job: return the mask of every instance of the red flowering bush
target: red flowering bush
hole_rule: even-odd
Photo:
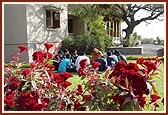
[[[72,89],[67,88],[73,84],[67,80],[74,76],[70,73],[66,72],[58,73],[54,73],[54,65],[47,63],[53,58],[53,54],[49,52],[53,45],[54,44],[45,43],[46,52],[41,51],[37,51],[32,54],[33,61],[30,65],[30,68],[20,68],[19,57],[23,52],[29,50],[24,46],[17,47],[20,49],[19,53],[12,55],[12,60],[10,64],[4,66],[4,110],[7,111],[112,111],[135,110],[140,110],[148,104],[154,105],[154,111],[159,106],[157,102],[161,97],[158,94],[153,81],[153,76],[161,63],[160,59],[156,57],[155,61],[149,60],[144,60],[144,58],[138,59],[136,63],[130,63],[126,64],[122,61],[117,63],[113,68],[108,68],[105,73],[101,74],[97,71],[99,66],[102,64],[96,62],[92,62],[91,67],[87,67],[85,59],[80,62],[81,67],[78,72],[80,79],[81,77],[82,84],[76,84],[76,88]],[[146,96],[150,95],[150,102],[147,103]],[[162,100],[163,103],[163,97]]]

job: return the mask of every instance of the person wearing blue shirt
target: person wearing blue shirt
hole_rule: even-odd
[[[123,62],[127,63],[127,61],[126,57],[122,54],[120,52],[117,48],[116,50],[115,48],[114,53],[117,57],[119,62],[120,61],[125,61]]]
[[[58,70],[59,74],[61,72],[66,72],[68,67],[69,69],[71,65],[70,56],[70,54],[68,54],[67,53],[66,58],[63,59],[59,65]]]
[[[107,59],[107,65],[110,66],[114,66],[118,61],[118,59],[116,55],[112,54],[112,52],[111,51],[107,51],[107,56],[106,61]]]

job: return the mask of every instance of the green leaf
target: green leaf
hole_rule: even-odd
[[[128,78],[126,77],[125,81],[126,85],[126,88],[128,88],[129,84]]]

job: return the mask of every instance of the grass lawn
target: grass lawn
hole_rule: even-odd
[[[159,71],[160,69],[161,75],[161,79],[158,78],[154,76],[154,80],[155,80],[157,84],[156,87],[158,91],[158,93],[161,97],[162,98],[157,101],[159,105],[159,108],[157,108],[157,111],[164,111],[164,107],[162,103],[161,104],[161,100],[164,96],[165,98],[164,87],[165,89],[164,85],[165,87],[165,82],[164,77],[165,79],[164,74],[164,65],[163,62],[160,66]],[[81,79],[76,72],[71,73],[73,74],[73,77],[69,79],[68,79],[71,83],[72,81],[72,85],[68,88],[72,89],[76,87],[77,85],[82,83],[82,80]],[[150,106],[148,106],[144,108],[143,111],[153,111],[153,108]],[[128,62],[135,62],[135,60],[128,60]],[[149,96],[148,95],[147,100],[149,100]]]

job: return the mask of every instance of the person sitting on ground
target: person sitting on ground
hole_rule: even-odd
[[[58,70],[59,65],[61,61],[63,58],[63,53],[60,49],[60,51],[58,51],[58,54],[54,56],[53,66],[54,65],[55,66],[55,70]]]
[[[111,67],[113,67],[118,61],[118,59],[116,55],[112,54],[112,52],[111,51],[107,51],[107,56],[106,61],[107,59],[107,65]]]
[[[101,56],[101,57],[94,60],[94,62],[100,62],[101,64],[99,67],[98,71],[104,71],[108,68],[107,63],[107,62],[104,56]]]
[[[58,70],[59,74],[61,72],[67,72],[67,68],[71,68],[71,63],[70,59],[71,57],[69,53],[68,55],[67,53],[66,58],[62,59],[62,60],[59,65]]]
[[[69,50],[68,49],[64,49],[63,52],[63,59],[66,58],[66,55],[69,54]]]
[[[122,54],[120,52],[117,48],[116,50],[115,48],[114,53],[117,57],[119,62],[120,61],[125,61],[123,62],[127,63],[127,61],[126,57]]]
[[[80,61],[84,59],[87,59],[87,63],[89,66],[90,62],[89,56],[88,58],[85,53],[86,52],[82,52],[80,56],[78,56],[75,62],[76,71],[78,72],[78,71],[80,67]]]
[[[72,53],[71,60],[72,58],[72,64],[75,64],[75,62],[78,56],[77,51],[75,48]]]
[[[99,50],[96,48],[94,48],[92,52],[91,62],[94,62],[94,60],[101,57],[102,55],[103,57],[103,53]]]

